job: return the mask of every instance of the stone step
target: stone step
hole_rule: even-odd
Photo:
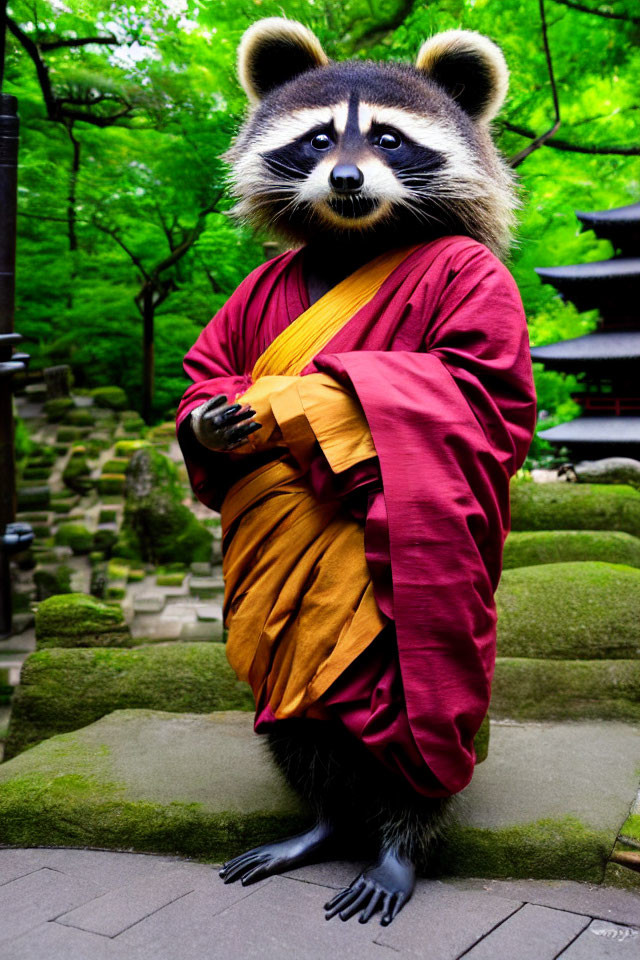
[[[78,729],[119,708],[142,708],[209,713],[216,710],[254,710],[253,696],[248,685],[237,680],[226,658],[226,651],[221,644],[202,642],[173,644],[161,647],[143,646],[132,649],[53,649],[31,655],[23,666],[20,686],[14,695],[9,732],[5,748],[6,759],[52,735]],[[205,624],[209,630],[216,625]]]
[[[499,656],[565,659],[630,659],[640,656],[640,570],[629,566],[599,562],[580,562],[552,563],[505,570],[496,594],[498,614],[497,648]]]
[[[598,719],[640,722],[640,660],[553,660],[497,657],[493,685],[490,713],[493,719],[534,720],[573,720]]]
[[[252,732],[252,716],[234,711],[202,715],[140,710],[119,710],[80,730],[50,739],[0,765],[0,844],[31,846],[78,846],[178,853],[221,861],[255,844],[298,830],[309,818],[268,759],[264,744]],[[493,724],[491,752],[459,799],[459,824],[452,828],[436,866],[441,871],[465,876],[561,878],[601,882],[609,855],[637,794],[640,759],[640,731],[626,724],[610,722],[570,724]]]
[[[539,531],[514,531],[509,534],[504,547],[503,564],[504,569],[541,564],[575,561],[602,561],[640,567],[640,538],[621,531],[599,530],[541,530]]]
[[[541,483],[518,481],[511,483],[511,527],[515,531],[538,530],[618,530],[640,537],[640,492],[627,485],[588,484],[559,482],[555,483]]]

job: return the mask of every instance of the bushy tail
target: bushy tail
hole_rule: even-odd
[[[393,847],[419,865],[426,867],[432,852],[452,819],[452,798],[430,798],[419,794],[375,759],[368,750],[339,724],[316,720],[293,719],[277,722],[267,736],[273,758],[289,783],[307,802],[318,818],[328,819],[343,826],[352,838]]]

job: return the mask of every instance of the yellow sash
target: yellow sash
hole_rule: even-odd
[[[413,246],[385,253],[360,268],[331,289],[298,317],[276,337],[257,360],[252,372],[253,381],[268,375],[282,375],[297,376],[348,320],[373,298],[386,279],[417,247]]]

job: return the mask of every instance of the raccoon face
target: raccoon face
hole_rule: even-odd
[[[487,38],[455,30],[430,39],[421,49],[415,67],[354,61],[330,64],[314,34],[295,22],[275,18],[255,23],[244,36],[239,53],[239,78],[255,107],[227,156],[231,163],[234,192],[240,201],[235,212],[255,223],[275,228],[292,239],[304,242],[319,234],[385,231],[392,245],[452,233],[467,233],[501,253],[508,240],[514,203],[510,176],[492,144],[487,125],[502,103],[506,92],[507,72],[501,52]]]

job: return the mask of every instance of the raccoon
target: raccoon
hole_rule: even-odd
[[[289,242],[304,245],[310,298],[315,299],[356,268],[386,250],[454,234],[468,235],[503,258],[509,247],[517,202],[512,175],[491,140],[490,123],[501,107],[507,92],[508,70],[502,53],[492,41],[473,32],[453,30],[434,36],[422,45],[414,65],[363,61],[330,62],[314,34],[297,22],[276,18],[259,21],[246,32],[239,49],[239,77],[253,107],[227,155],[238,218],[278,232]],[[278,722],[268,737],[273,758],[293,786],[316,812],[316,825],[304,834],[253,850],[226,863],[219,872],[225,881],[247,884],[306,862],[345,855],[347,840],[358,833],[377,852],[377,861],[326,905],[328,919],[338,913],[345,920],[359,912],[364,923],[380,908],[384,925],[390,923],[412,894],[417,864],[424,869],[449,817],[451,799],[417,795],[408,785],[391,778],[365,748],[336,726],[314,719],[301,718]]]

